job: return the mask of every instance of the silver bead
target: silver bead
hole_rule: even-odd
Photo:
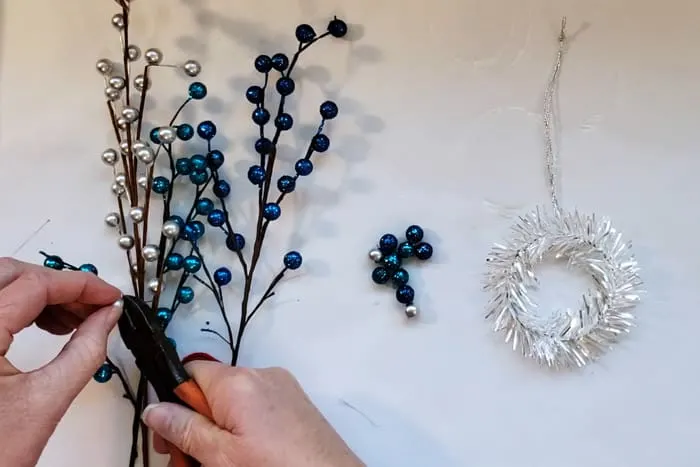
[[[138,274],[138,263],[136,262],[134,262],[131,267],[131,269],[134,274]]]
[[[114,212],[109,212],[105,217],[105,222],[108,226],[113,227],[117,227],[120,223],[120,217],[118,213]]]
[[[116,14],[111,18],[111,23],[116,29],[121,31],[125,26],[125,22],[124,18],[122,14]]]
[[[146,86],[146,79],[144,75],[140,74],[141,75],[137,75],[134,79],[134,86],[136,90],[141,92],[145,89],[150,89],[150,81],[149,79],[148,86]]]
[[[150,291],[157,294],[162,287],[162,283],[156,278],[153,278],[148,281],[147,285]]]
[[[113,102],[119,100],[121,96],[121,91],[110,86],[109,86],[105,88],[105,97],[109,100]]]
[[[130,217],[135,223],[139,223],[143,221],[145,217],[145,212],[143,208],[141,207],[132,207],[129,212]]]
[[[127,179],[125,174],[123,173],[118,173],[115,177],[115,181],[119,186],[124,187],[126,186],[126,183]]]
[[[103,162],[107,165],[112,166],[116,163],[118,158],[118,154],[116,150],[109,148],[111,149],[106,149],[102,154],[101,158]]]
[[[130,249],[134,246],[134,238],[128,235],[124,235],[119,238],[118,243],[121,248],[125,250],[129,250]]]
[[[127,128],[130,124],[130,123],[125,117],[121,116],[117,118],[117,126],[121,129],[123,130]]]
[[[414,305],[407,305],[405,309],[405,313],[408,318],[412,318],[418,315],[418,308]]]
[[[200,63],[195,60],[189,60],[184,63],[182,67],[186,74],[191,77],[196,77],[200,73],[202,68]]]
[[[169,127],[163,127],[158,130],[158,135],[159,139],[162,143],[167,144],[173,143],[176,139],[177,134],[175,128]]]
[[[155,158],[155,154],[152,148],[147,146],[138,150],[136,157],[143,163],[148,165],[154,162]]]
[[[125,192],[125,187],[120,185],[117,183],[113,183],[111,188],[113,193],[117,196],[122,196]]]
[[[108,82],[110,87],[111,87],[117,90],[121,90],[125,88],[126,84],[125,80],[123,77],[119,76],[111,76]]]
[[[165,221],[162,226],[162,234],[166,237],[172,239],[178,237],[180,232],[180,228],[178,224],[174,221]]]
[[[140,175],[137,180],[138,185],[144,189],[148,187],[149,183],[149,179],[147,175]]]
[[[123,108],[121,113],[123,118],[125,118],[128,122],[132,123],[136,121],[137,120],[139,116],[139,112],[136,108],[130,107],[126,107],[124,108]]]
[[[128,46],[127,50],[127,54],[130,61],[135,61],[139,59],[141,55],[141,51],[139,47],[133,44]]]
[[[149,144],[146,142],[141,140],[137,140],[132,144],[132,148],[134,152],[138,152],[140,150],[144,148],[149,147]]]
[[[104,59],[99,59],[96,63],[96,68],[99,73],[103,75],[107,75],[111,73],[113,69],[113,64],[110,60],[106,59],[102,58]]]
[[[153,262],[157,260],[159,256],[159,250],[158,246],[154,245],[145,245],[142,250],[144,260],[148,262]]]
[[[369,257],[372,261],[377,262],[378,262],[383,258],[383,254],[379,250],[375,249],[369,252]]]
[[[162,62],[163,58],[163,53],[159,49],[155,48],[149,48],[144,54],[145,59],[148,64],[153,65],[158,65]]]
[[[111,306],[117,309],[123,309],[124,305],[124,300],[122,299],[117,299]]]
[[[127,154],[127,155],[131,153],[128,141],[122,141],[119,145],[120,150],[123,154]]]

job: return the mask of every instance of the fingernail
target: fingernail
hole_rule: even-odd
[[[116,301],[110,306],[110,310],[107,317],[110,323],[116,323],[123,311],[123,300],[122,299]]]
[[[144,422],[145,420],[148,412],[149,412],[153,409],[159,405],[160,404],[154,403],[147,405],[146,407],[143,411],[141,415],[141,418]]]

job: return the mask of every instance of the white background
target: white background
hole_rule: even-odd
[[[318,162],[314,174],[303,181],[272,232],[257,287],[264,287],[287,249],[302,250],[306,266],[284,283],[248,332],[240,363],[252,366],[284,365],[294,371],[330,420],[370,466],[451,466],[538,467],[698,465],[697,442],[700,420],[698,279],[700,80],[698,4],[687,0],[596,0],[584,2],[547,0],[319,1],[134,0],[133,41],[143,48],[158,46],[173,64],[194,56],[202,62],[211,97],[185,114],[194,123],[207,117],[217,121],[242,215],[238,224],[249,233],[253,187],[242,177],[253,158],[250,149],[254,131],[243,90],[258,79],[251,62],[258,53],[293,52],[295,25],[307,21],[322,30],[334,13],[346,19],[354,28],[349,41],[326,40],[303,56],[294,99],[297,126],[284,142],[283,167],[288,171],[317,123],[317,105],[327,97],[338,101],[342,115],[329,126],[333,149]],[[109,170],[98,161],[101,151],[113,143],[102,96],[103,82],[93,69],[97,57],[117,57],[118,37],[109,25],[114,1],[4,1],[1,73],[0,177],[1,253],[37,263],[42,247],[75,262],[94,261],[106,279],[127,287],[123,257],[101,219],[113,206]],[[567,14],[573,42],[563,70],[560,95],[563,205],[609,216],[634,244],[648,292],[639,309],[638,329],[601,361],[581,371],[559,374],[539,369],[511,353],[482,318],[487,296],[480,289],[488,246],[505,235],[513,215],[545,201],[540,110],[561,16]],[[90,384],[67,415],[46,450],[40,466],[125,466],[128,456],[130,412],[116,381],[106,385]],[[389,289],[372,286],[366,252],[383,232],[401,233],[411,223],[423,224],[437,252],[428,265],[410,268],[422,317],[408,324]],[[217,323],[214,312],[184,310],[173,326],[181,352],[204,349],[226,359],[226,347],[196,331],[207,318]],[[29,329],[17,338],[9,356],[20,368],[36,368],[56,353],[64,341]],[[186,93],[186,80],[166,69],[156,74],[151,121],[162,122]],[[584,285],[552,272],[545,281],[549,299],[575,305]],[[240,289],[232,285],[228,307],[236,311]]]

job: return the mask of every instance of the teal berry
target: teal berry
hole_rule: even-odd
[[[420,226],[416,225],[412,225],[407,228],[406,233],[406,238],[409,243],[413,245],[417,244],[419,242],[423,239],[424,235],[424,231]]]
[[[172,313],[170,309],[163,307],[162,307],[157,310],[156,316],[159,322],[163,328],[165,328],[172,318]]]
[[[379,266],[375,268],[372,273],[372,280],[377,284],[386,284],[390,278],[390,274],[388,270],[384,267]]]
[[[187,124],[182,124],[177,127],[177,131],[176,131],[178,139],[183,141],[187,141],[191,139],[194,135],[194,129],[191,125]]]
[[[197,214],[202,215],[207,215],[214,210],[214,203],[211,199],[207,198],[200,198],[197,202],[195,207]]]
[[[195,82],[190,84],[189,89],[189,95],[192,99],[199,100],[203,99],[207,94],[207,88],[203,83],[199,82]]]
[[[197,132],[200,137],[205,140],[209,140],[213,139],[217,132],[216,125],[211,121],[202,121],[197,127]]]
[[[181,270],[184,265],[184,258],[181,254],[177,253],[172,253],[167,256],[166,261],[166,266],[168,270],[173,271]]]
[[[192,166],[194,170],[205,170],[207,167],[207,160],[205,156],[198,154],[191,156],[190,159]]]
[[[186,175],[190,174],[193,169],[192,164],[189,158],[178,158],[175,164],[176,170],[179,175]]]
[[[184,267],[185,271],[191,274],[197,273],[201,268],[202,264],[200,258],[196,256],[191,255],[184,258]]]
[[[103,363],[94,374],[93,377],[94,380],[99,383],[105,383],[111,380],[113,375],[114,371],[112,367],[109,363]]]
[[[214,280],[218,286],[224,286],[230,283],[232,279],[232,274],[230,270],[224,267],[222,267],[217,269],[214,273]]]
[[[43,263],[44,266],[55,270],[63,270],[65,267],[65,263],[60,257],[55,255],[51,255],[46,257]]]
[[[195,294],[192,288],[188,286],[180,287],[177,293],[177,297],[180,302],[186,304],[191,302],[194,298]]]
[[[392,253],[387,255],[382,258],[382,263],[385,267],[391,271],[396,271],[401,267],[402,261],[396,253]]]
[[[408,283],[409,279],[409,273],[405,269],[401,268],[394,272],[392,276],[392,281],[395,287],[400,287]]]
[[[96,275],[98,275],[98,269],[93,264],[88,263],[81,265],[78,269],[83,272],[87,272]]]
[[[193,170],[189,175],[190,180],[193,184],[198,185],[202,185],[208,181],[209,175],[206,170]]]
[[[420,242],[414,246],[415,252],[415,256],[420,260],[426,260],[432,257],[433,253],[433,247],[429,243],[425,242]]]
[[[152,189],[154,193],[161,194],[165,194],[169,191],[170,187],[170,181],[166,177],[158,176],[153,179],[152,185]]]
[[[402,242],[398,247],[397,251],[399,256],[400,257],[405,259],[406,258],[412,257],[414,253],[414,249],[413,247],[410,243],[406,242]]]
[[[225,158],[223,154],[220,150],[212,150],[207,154],[206,158],[208,167],[213,170],[219,169],[225,162]]]

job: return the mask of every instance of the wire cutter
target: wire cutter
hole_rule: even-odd
[[[166,336],[151,307],[144,301],[135,296],[123,296],[124,310],[118,322],[119,331],[126,346],[134,356],[136,365],[154,389],[160,402],[180,403],[211,419],[211,411],[204,395],[199,387],[186,371],[172,343]],[[172,467],[191,467],[200,465],[194,459],[190,458],[173,446],[169,445]]]

